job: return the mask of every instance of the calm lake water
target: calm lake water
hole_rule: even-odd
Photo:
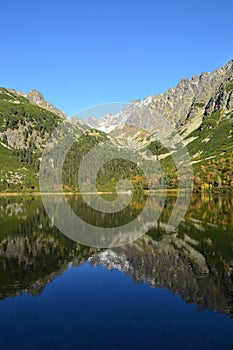
[[[100,249],[83,246],[71,240],[59,232],[47,216],[39,197],[0,197],[0,345],[2,350],[15,349],[78,349],[82,350],[141,349],[232,349],[233,337],[233,198],[225,196],[208,196],[194,196],[184,219],[174,232],[166,233],[165,228],[175,202],[175,198],[168,198],[161,216],[143,237],[128,245],[111,249]],[[86,221],[103,227],[123,224],[126,220],[137,216],[146,201],[143,196],[135,198],[127,209],[119,214],[109,215],[97,214],[90,209],[80,196],[73,196],[68,198],[71,206]],[[161,200],[156,196],[150,199],[150,210],[157,210]]]

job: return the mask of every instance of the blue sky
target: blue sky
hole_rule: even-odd
[[[36,88],[44,94],[45,98],[71,115],[80,110],[96,104],[118,101],[127,102],[153,94],[161,93],[178,82],[183,77],[190,77],[203,71],[211,71],[223,65],[233,57],[233,28],[232,24],[233,0],[212,1],[206,0],[133,1],[129,0],[107,1],[103,0],[79,1],[75,0],[57,1],[42,0],[37,2],[16,0],[9,2],[5,1],[1,3],[1,46],[0,85],[26,91]]]

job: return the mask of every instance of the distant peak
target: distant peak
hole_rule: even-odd
[[[231,59],[224,67],[224,68],[229,69],[233,69],[233,59]]]
[[[38,99],[42,100],[46,100],[45,99],[42,93],[35,89],[32,89],[27,95],[27,96],[30,100],[31,97],[34,101],[34,99],[38,100]]]

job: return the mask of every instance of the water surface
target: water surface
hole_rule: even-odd
[[[233,326],[232,322],[233,302],[233,199],[228,196],[214,196],[194,196],[185,218],[174,232],[167,234],[165,228],[175,202],[175,198],[168,198],[158,222],[150,223],[148,233],[131,244],[112,249],[100,249],[83,246],[69,239],[57,230],[46,214],[39,197],[0,197],[0,216],[1,220],[0,237],[0,341],[1,349],[110,349],[231,349],[233,342]],[[71,206],[86,221],[103,227],[123,224],[137,215],[143,209],[145,198],[141,196],[134,198],[129,207],[118,215],[101,215],[91,210],[80,196],[73,196],[68,198]],[[156,211],[161,203],[159,196],[155,196],[150,201],[150,209]]]

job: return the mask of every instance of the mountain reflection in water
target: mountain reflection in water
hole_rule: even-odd
[[[62,274],[70,265],[78,266],[87,262],[93,266],[101,264],[109,270],[118,269],[138,283],[145,283],[154,288],[159,287],[164,287],[181,296],[188,303],[194,303],[202,308],[232,315],[233,307],[233,199],[229,197],[213,195],[202,196],[194,195],[186,216],[174,232],[167,234],[165,228],[175,203],[175,198],[167,198],[162,214],[157,222],[149,225],[150,229],[144,236],[132,243],[121,247],[106,250],[87,247],[70,240],[55,228],[46,214],[41,201],[39,197],[0,197],[0,216],[1,220],[0,239],[0,299],[21,295],[27,292],[34,296],[43,293],[45,286],[53,281],[55,277]],[[142,210],[145,200],[143,196],[134,198],[129,207],[118,215],[112,215],[97,214],[82,200],[81,196],[70,196],[69,201],[70,205],[84,219],[99,226],[103,225],[116,226],[123,225],[127,217],[133,218]],[[160,198],[156,196],[150,199],[150,207],[153,212],[160,204]]]

